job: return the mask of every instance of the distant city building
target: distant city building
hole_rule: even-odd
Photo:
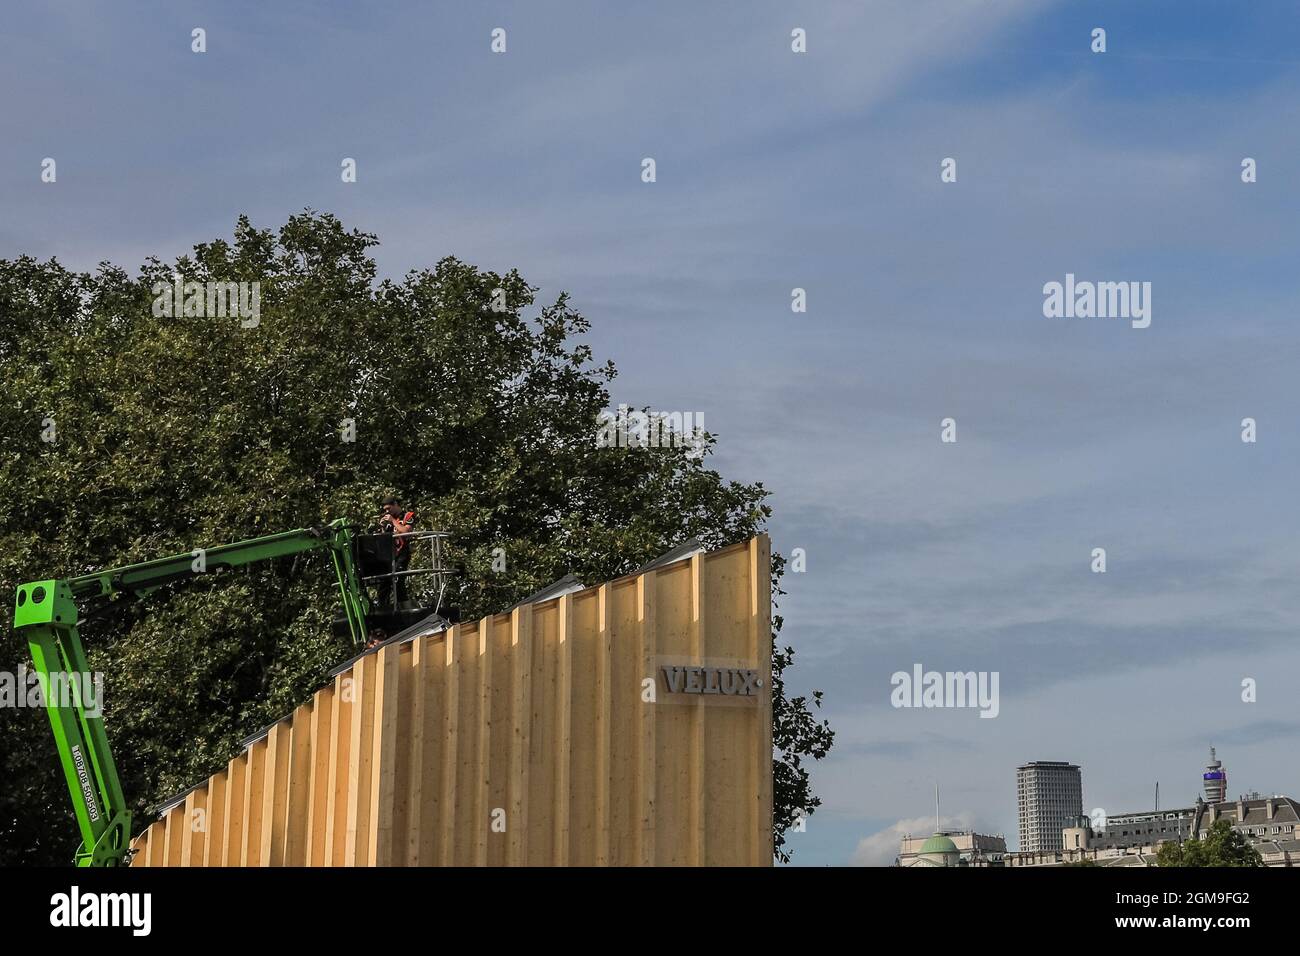
[[[1211,759],[1203,774],[1204,800],[1207,804],[1217,804],[1227,800],[1227,774],[1222,762],[1217,759],[1214,746],[1210,748]]]
[[[1234,829],[1255,844],[1282,843],[1296,843],[1300,835],[1300,807],[1294,799],[1283,796],[1270,796],[1255,799],[1241,798],[1235,801],[1211,804],[1198,801],[1193,828],[1198,837],[1204,838],[1211,826],[1219,819],[1229,819]]]
[[[1090,845],[1099,848],[1132,848],[1156,844],[1169,840],[1181,841],[1195,834],[1194,819],[1196,811],[1194,807],[1176,809],[1143,811],[1108,816],[1103,829],[1094,831]]]
[[[901,854],[898,861],[899,866],[938,867],[955,867],[959,865],[960,855],[958,848],[952,839],[943,833],[937,832],[928,838],[905,860]]]
[[[1060,761],[1034,761],[1017,768],[1017,784],[1019,847],[1020,852],[1058,851],[1063,849],[1062,834],[1068,823],[1083,815],[1080,766]]]
[[[1035,767],[1072,768],[1067,764],[1047,764],[1039,763],[1017,768],[1020,787],[1021,852],[1004,855],[1004,866],[1058,866],[1088,862],[1101,866],[1153,866],[1161,843],[1205,838],[1214,822],[1223,818],[1259,852],[1264,865],[1272,867],[1300,866],[1300,802],[1285,796],[1262,797],[1252,791],[1234,801],[1197,799],[1193,807],[1107,815],[1101,827],[1081,813],[1068,816],[1061,829],[1060,841],[1054,846],[1029,847],[1025,839],[1027,794],[1033,796],[1033,785],[1026,786],[1025,778],[1044,778],[1044,772],[1025,773]],[[1226,771],[1211,747],[1211,760],[1203,777],[1206,794],[1218,795],[1227,789]]]
[[[967,830],[940,830],[928,838],[908,836],[902,838],[896,865],[903,867],[922,866],[948,866],[973,867],[1002,866],[1007,853],[1005,837],[998,835],[986,835]]]
[[[1109,819],[1105,832],[1095,833],[1088,817],[1081,816],[1068,822],[1062,833],[1063,849],[1006,854],[1004,866],[1062,866],[1087,861],[1099,866],[1155,866],[1160,843],[1187,840],[1187,831],[1203,840],[1215,820],[1226,819],[1259,852],[1263,865],[1271,867],[1300,866],[1300,803],[1289,797],[1276,796],[1254,799],[1245,798],[1212,805],[1199,800],[1192,810],[1176,810],[1123,815]],[[1167,813],[1175,816],[1169,819],[1155,819]],[[1175,831],[1183,832],[1182,837],[1173,835]]]

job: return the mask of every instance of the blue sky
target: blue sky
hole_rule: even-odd
[[[1295,225],[1300,188],[1300,18],[1292,4],[931,0],[925,3],[382,3],[360,12],[343,3],[58,3],[8,11],[1,41],[0,257],[28,253],[87,268],[104,259],[130,268],[230,232],[240,212],[267,227],[310,205],[381,236],[378,261],[389,276],[452,254],[489,269],[517,268],[549,297],[565,289],[594,324],[593,346],[620,366],[613,402],[701,412],[719,439],[718,468],[773,489],[775,548],[806,548],[808,572],[786,579],[786,637],[799,651],[795,690],[824,689],[838,745],[814,776],[825,805],[791,841],[797,864],[888,863],[900,832],[928,827],[937,780],[948,820],[1015,837],[1014,766],[1035,758],[1081,763],[1087,808],[1146,809],[1158,779],[1164,803],[1192,801],[1212,742],[1228,767],[1230,791],[1300,793],[1291,744],[1300,729],[1295,475],[1300,453]],[[889,675],[913,667],[1000,672],[1001,714],[891,708]],[[1042,285],[1065,277],[1152,282],[1152,324],[1043,317]],[[59,183],[38,182],[43,157],[57,158]],[[358,159],[358,183],[340,182],[341,158]],[[189,52],[193,27],[208,30],[208,53]],[[1242,157],[1258,160],[1258,183],[1240,182]],[[489,52],[492,28],[507,29],[508,53]],[[958,182],[939,182],[942,158],[957,158]],[[790,312],[791,288],[807,289],[808,313]],[[1089,571],[1092,548],[1107,548],[1107,574]],[[958,442],[939,442],[942,418],[958,420]],[[1240,442],[1240,421],[1258,420],[1258,443]],[[1107,53],[1090,53],[1090,31],[1107,29]],[[1258,701],[1241,702],[1241,678],[1258,679]],[[807,30],[808,53],[790,52],[792,28]],[[644,156],[657,159],[658,182],[640,182]]]

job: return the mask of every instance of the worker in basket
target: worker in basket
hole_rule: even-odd
[[[388,497],[383,500],[378,530],[380,534],[402,535],[412,531],[416,518],[415,512],[404,508],[396,497]],[[385,578],[379,585],[379,603],[381,607],[395,607],[397,603],[407,601],[407,577]],[[409,567],[411,550],[409,538],[397,537],[394,542],[392,572],[397,573],[406,571]]]

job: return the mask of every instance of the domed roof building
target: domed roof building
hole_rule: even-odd
[[[942,867],[955,867],[960,865],[960,852],[957,846],[947,835],[938,832],[926,840],[915,857],[902,865],[909,866]]]
[[[935,829],[932,835],[924,840],[919,836],[903,835],[900,842],[900,851],[893,864],[900,867],[971,867],[1002,866],[1006,851],[1005,839],[1000,835],[990,835],[977,833],[970,829],[943,829],[939,805],[938,787],[936,785],[935,800]]]

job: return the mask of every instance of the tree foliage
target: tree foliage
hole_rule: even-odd
[[[598,448],[593,437],[616,367],[597,360],[583,338],[590,326],[563,295],[542,306],[520,274],[484,272],[451,257],[397,280],[380,280],[369,251],[377,239],[310,210],[275,230],[259,230],[241,217],[232,239],[203,243],[171,266],[150,258],[134,277],[107,262],[90,274],[25,257],[0,263],[0,594],[31,578],[72,575],[345,516],[366,521],[384,494],[397,493],[420,513],[421,525],[451,532],[451,559],[460,571],[452,601],[469,617],[502,609],[569,571],[592,583],[624,574],[690,536],[714,548],[761,531],[770,515],[764,486],[725,480],[704,462],[715,440],[708,435],[702,448]],[[329,634],[336,597],[328,561],[308,555],[215,577],[130,607],[83,630],[92,669],[106,674],[105,714],[123,782],[142,825],[146,808],[224,765],[239,740],[292,710],[349,651]],[[46,718],[39,710],[3,708],[0,715],[0,863],[66,863],[75,848],[75,827]],[[787,700],[781,676],[794,657],[790,648],[774,651],[776,832],[779,846],[786,827],[818,805],[801,759],[825,755],[833,734],[800,697]],[[254,329],[234,318],[154,317],[155,283],[171,283],[177,273],[187,281],[260,282],[260,318]],[[7,627],[0,641],[0,668],[15,672],[27,646]],[[773,591],[780,594],[781,556],[773,556]],[[346,419],[355,423],[355,441],[342,441]],[[506,311],[491,308],[503,293]]]
[[[1181,843],[1169,842],[1162,843],[1157,852],[1157,865],[1167,867],[1257,867],[1263,865],[1261,856],[1242,834],[1233,828],[1231,822],[1225,818],[1220,818],[1212,824],[1204,839],[1193,837]]]

